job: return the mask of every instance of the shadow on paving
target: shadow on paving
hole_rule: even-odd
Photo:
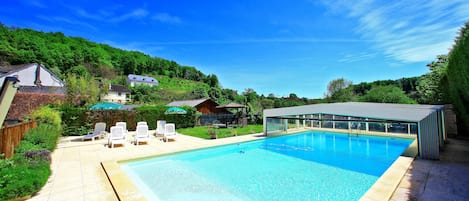
[[[429,160],[415,159],[393,196],[391,200],[408,200],[431,201],[449,200],[460,201],[469,200],[469,172],[469,139],[463,139],[449,138],[444,149],[440,153],[440,160],[434,161]]]

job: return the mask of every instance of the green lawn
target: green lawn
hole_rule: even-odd
[[[232,136],[239,135],[243,135],[255,133],[259,133],[263,132],[263,125],[249,125],[245,127],[231,128],[212,128],[213,132],[217,133],[217,138],[231,137]],[[213,138],[208,134],[208,129],[210,129],[206,126],[196,126],[198,127],[177,129],[177,132],[186,135],[188,135],[205,139],[209,139]]]

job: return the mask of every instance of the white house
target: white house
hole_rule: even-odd
[[[103,101],[110,102],[125,104],[127,102],[131,100],[131,91],[124,86],[122,85],[116,85],[110,84],[109,86],[108,93],[101,96],[101,100]]]
[[[50,71],[41,64],[35,63],[30,64],[16,65],[4,66],[0,66],[0,86],[2,85],[6,77],[16,77],[19,81],[19,92],[47,93],[45,94],[65,94],[65,83],[56,75]]]
[[[151,86],[156,86],[159,84],[157,79],[152,77],[144,76],[139,75],[129,74],[127,78],[127,82],[128,82],[130,86],[134,87],[135,85],[144,84]]]

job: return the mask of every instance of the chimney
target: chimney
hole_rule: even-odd
[[[40,78],[41,65],[39,64],[35,64],[37,65],[35,75],[36,73],[34,84],[39,87],[42,86]]]

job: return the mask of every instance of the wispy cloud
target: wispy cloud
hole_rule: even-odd
[[[265,43],[361,43],[367,40],[355,39],[343,39],[339,38],[335,39],[334,38],[328,39],[306,38],[254,38],[252,39],[245,39],[223,40],[206,40],[184,41],[174,41],[156,42],[152,42],[152,44],[159,45],[213,45],[236,44],[251,44],[260,43],[258,44]]]
[[[115,22],[119,22],[124,21],[130,19],[141,19],[147,17],[149,13],[147,10],[143,9],[136,9],[118,16],[116,16],[110,19],[111,21]]]
[[[342,57],[342,58],[338,60],[339,62],[348,63],[356,62],[366,60],[375,57],[376,55],[375,53],[361,52],[362,53],[346,54]]]
[[[40,16],[36,16],[40,19],[51,22],[59,22],[71,25],[76,25],[89,28],[95,30],[97,30],[97,27],[94,26],[85,22],[79,20],[62,17],[55,17],[39,15]]]
[[[39,8],[47,8],[47,6],[45,4],[38,0],[22,0],[21,2],[27,5]]]
[[[76,15],[83,18],[99,21],[108,22],[120,22],[125,21],[131,19],[142,19],[146,18],[149,14],[149,13],[146,9],[140,8],[136,9],[126,12],[120,14],[116,14],[116,11],[106,10],[99,10],[99,11],[95,13],[91,13],[81,8],[70,8],[70,9],[75,11]]]
[[[373,0],[356,2],[352,1],[343,0],[341,1],[326,1],[324,2],[333,14],[347,13],[347,16],[358,20],[358,25],[355,31],[360,34],[365,39],[372,41],[375,46],[388,56],[402,62],[418,62],[434,60],[436,55],[448,53],[448,50],[451,46],[458,30],[469,17],[469,1],[461,0],[448,1],[444,0],[422,1],[393,1],[389,3],[386,1]]]
[[[151,18],[153,19],[163,23],[178,24],[182,22],[182,21],[179,17],[170,15],[171,14],[165,13],[157,13]]]

